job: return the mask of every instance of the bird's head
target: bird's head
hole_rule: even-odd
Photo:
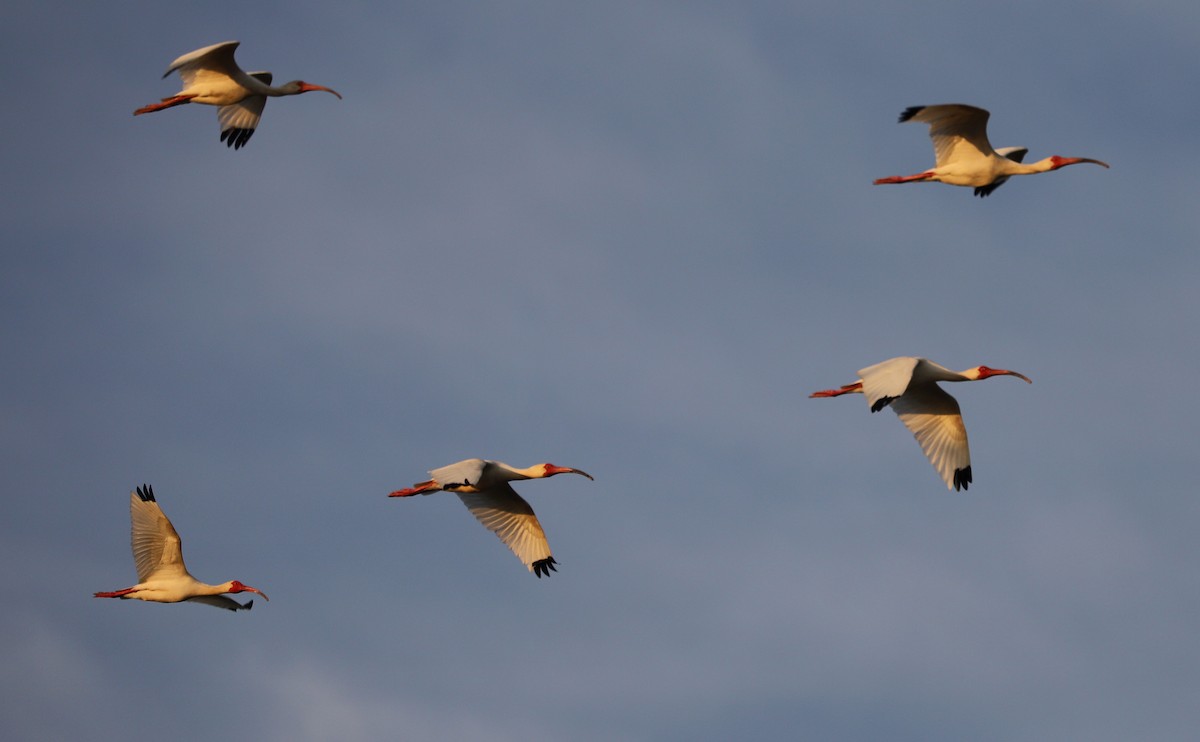
[[[290,95],[316,91],[322,91],[330,93],[341,99],[341,95],[332,89],[323,86],[312,84],[300,80],[296,80],[288,83],[281,87]]]
[[[593,477],[582,470],[566,467],[557,466],[549,463],[541,464],[543,471],[542,477],[550,477],[558,474],[567,473],[572,473],[581,475],[589,479],[594,481]]]
[[[236,580],[234,580],[229,583],[229,589],[224,592],[231,593],[251,592],[262,596],[264,600],[269,600],[265,593],[255,588],[246,585]]]
[[[1083,163],[1097,164],[1105,168],[1111,167],[1106,163],[1098,160],[1086,158],[1077,158],[1056,156],[1052,156],[1046,159],[1050,165],[1049,170],[1053,171],[1065,166]]]
[[[1033,383],[1030,379],[1022,374],[1014,371],[1001,369],[995,369],[985,366],[978,366],[966,375],[974,380],[980,380],[1001,375],[1011,375],[1024,380],[1028,383]]]

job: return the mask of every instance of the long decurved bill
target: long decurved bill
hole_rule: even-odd
[[[589,479],[594,481],[594,477],[587,473],[581,470],[567,467],[549,466],[547,469],[547,475],[551,475],[565,473],[573,473],[581,475]]]
[[[300,87],[300,92],[323,91],[328,92],[334,95],[342,100],[342,96],[334,90],[327,87],[306,83],[302,83]]]
[[[1088,158],[1062,158],[1062,162],[1059,167],[1074,164],[1087,163],[1096,164],[1106,168],[1110,168],[1110,165],[1102,161]]]
[[[1032,380],[1020,373],[1015,371],[1000,369],[989,369],[987,377],[998,375],[1011,375],[1020,378],[1028,383],[1032,383]]]

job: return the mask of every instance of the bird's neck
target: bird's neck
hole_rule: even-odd
[[[539,478],[545,477],[545,467],[541,463],[530,467],[524,468],[507,467],[507,474],[510,480],[521,480]]]
[[[246,80],[242,81],[243,86],[253,93],[258,95],[275,96],[280,94],[278,89],[259,79],[254,74],[248,74]]]
[[[271,86],[252,76],[249,76],[249,80],[243,82],[243,85],[254,93],[260,95],[275,97],[291,95],[298,93],[299,89],[291,83],[279,86]]]
[[[222,595],[231,591],[233,587],[233,581],[229,581],[216,585],[210,585],[201,583],[202,587],[198,592],[205,595]]]
[[[1034,174],[1048,172],[1057,169],[1065,164],[1061,162],[1061,158],[1053,156],[1032,163],[1026,164],[1013,161],[1005,158],[1002,163],[1003,175],[1015,175]]]
[[[1029,173],[1039,173],[1051,171],[1060,167],[1057,157],[1049,157],[1033,163],[1027,166]]]
[[[962,381],[973,380],[970,376],[971,371],[957,372],[931,361],[925,360],[914,372],[914,380],[918,379],[922,381],[951,381],[955,382]]]

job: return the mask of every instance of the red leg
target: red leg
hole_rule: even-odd
[[[849,393],[857,392],[861,392],[862,382],[855,382],[854,384],[846,385],[838,389],[824,390],[812,393],[809,398],[828,397],[834,397]]]
[[[133,587],[121,590],[109,592],[96,592],[93,597],[104,598],[119,598],[135,591]]]
[[[877,179],[872,183],[876,185],[885,184],[894,184],[928,180],[933,178],[933,174],[928,172],[921,173],[909,176],[891,176]]]
[[[432,480],[417,484],[412,487],[390,493],[388,497],[404,497],[427,493],[441,490],[441,486],[436,482]]]
[[[146,113],[158,111],[167,108],[188,103],[196,96],[194,95],[179,95],[163,99],[161,102],[144,106],[134,111],[134,116]]]

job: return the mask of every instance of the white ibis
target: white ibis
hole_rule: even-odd
[[[270,87],[273,77],[270,72],[245,72],[235,63],[234,52],[240,42],[228,41],[193,51],[175,59],[163,77],[178,69],[184,88],[177,94],[134,111],[134,116],[188,103],[198,103],[219,106],[218,119],[221,129],[221,140],[236,150],[247,143],[257,127],[268,97],[293,95],[314,91],[326,91],[341,99],[341,95],[332,89],[298,80],[276,87]]]
[[[1013,176],[1049,172],[1069,165],[1090,163],[1109,168],[1108,164],[1095,159],[1052,156],[1030,164],[1021,164],[1028,148],[1010,147],[993,150],[986,132],[989,111],[963,104],[908,107],[899,117],[899,122],[915,121],[929,124],[936,158],[936,167],[914,175],[885,177],[875,180],[874,185],[929,181],[938,181],[953,185],[973,187],[975,196],[985,197]]]
[[[269,600],[263,592],[235,580],[216,585],[202,583],[189,574],[183,560],[179,535],[156,501],[151,486],[145,485],[131,492],[132,549],[139,581],[135,586],[111,592],[96,592],[93,597],[130,599],[166,603],[192,601],[234,611],[252,609],[253,599],[244,605],[224,595],[228,593],[253,592]]]
[[[481,523],[496,534],[520,560],[539,578],[557,569],[544,532],[531,506],[509,485],[510,481],[545,478],[564,473],[579,474],[591,480],[592,476],[581,470],[544,463],[521,469],[496,461],[474,458],[429,471],[430,480],[416,484],[412,487],[390,493],[389,497],[403,497],[440,491],[454,492]]]
[[[940,381],[958,382],[980,380],[1001,375],[1015,376],[1031,383],[1030,379],[1017,372],[980,366],[958,373],[924,358],[898,357],[858,370],[860,379],[852,384],[811,394],[810,398],[839,396],[850,393],[864,393],[872,413],[890,405],[921,446],[923,451],[950,489],[967,490],[972,480],[972,475],[967,435],[958,404],[954,398],[936,384]]]

